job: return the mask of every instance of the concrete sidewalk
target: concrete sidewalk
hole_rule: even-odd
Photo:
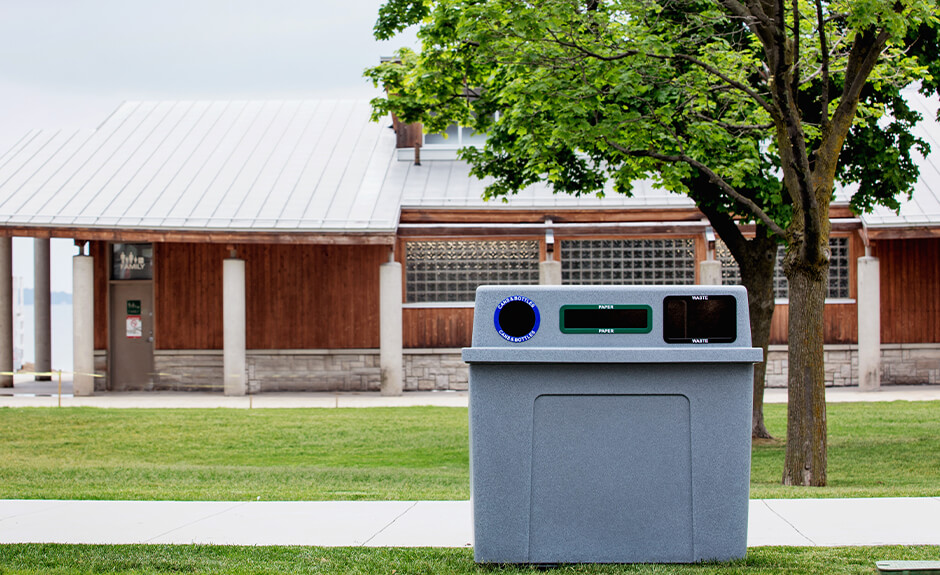
[[[323,408],[427,406],[465,407],[469,404],[467,391],[407,391],[400,397],[385,397],[376,392],[268,392],[251,396],[231,397],[218,392],[184,392],[162,391],[134,392],[102,392],[94,396],[74,397],[72,393],[72,383],[69,375],[63,375],[61,405],[70,407],[79,406],[118,408]],[[874,392],[864,392],[855,387],[827,388],[827,402],[920,401],[940,400],[940,385],[891,385]],[[14,387],[0,389],[0,407],[52,407],[59,405],[58,382],[34,382],[30,376],[17,375],[14,379]],[[779,388],[767,388],[765,392],[765,403],[787,403],[787,390]]]
[[[279,545],[402,547],[463,547],[471,545],[471,513],[469,501],[315,502],[185,502],[4,500],[0,502],[0,543],[171,544]],[[873,499],[825,499],[751,500],[748,533],[748,547],[776,545],[805,546],[940,545],[940,498],[879,498]]]

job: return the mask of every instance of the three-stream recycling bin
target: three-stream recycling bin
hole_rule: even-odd
[[[477,289],[472,344],[462,352],[469,367],[471,479],[475,561],[480,562],[549,564],[564,563],[678,563],[742,558],[746,552],[753,364],[762,359],[761,349],[751,347],[746,290],[737,286],[484,286]]]

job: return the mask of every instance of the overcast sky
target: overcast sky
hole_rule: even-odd
[[[0,0],[0,149],[7,150],[29,129],[95,127],[125,99],[186,99],[371,98],[376,92],[362,75],[363,70],[402,45],[415,45],[413,32],[388,42],[376,42],[370,33],[383,0],[345,0],[341,2],[303,0]],[[56,242],[52,276],[53,291],[71,291],[70,241]],[[16,239],[13,271],[32,286],[32,241]]]

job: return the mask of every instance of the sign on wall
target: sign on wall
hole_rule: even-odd
[[[152,260],[153,248],[151,243],[139,243],[135,244],[115,243],[112,247],[112,280],[147,280],[152,279]]]
[[[140,315],[128,315],[126,319],[126,338],[142,338],[142,319]]]

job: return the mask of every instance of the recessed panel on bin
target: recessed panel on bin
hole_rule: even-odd
[[[534,401],[531,482],[531,512],[529,520],[529,562],[536,563],[597,562],[690,562],[694,560],[692,526],[690,401],[683,395],[541,395]]]
[[[649,333],[652,328],[652,308],[647,305],[594,304],[596,305],[565,305],[561,307],[559,327],[563,333]]]

